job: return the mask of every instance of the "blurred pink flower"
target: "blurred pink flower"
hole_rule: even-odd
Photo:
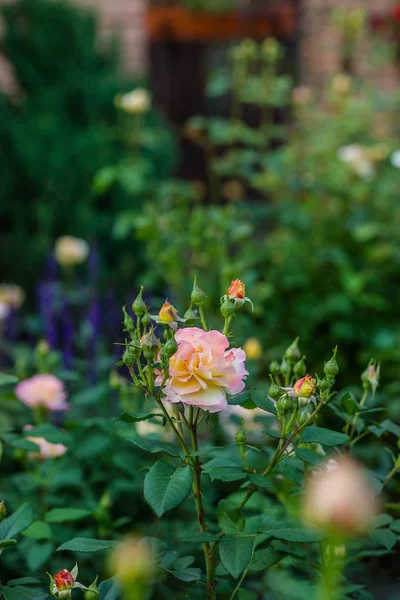
[[[64,385],[58,378],[51,374],[39,374],[28,379],[21,381],[17,386],[15,391],[18,398],[27,406],[31,408],[42,406],[51,411],[66,410],[70,407],[65,401],[67,396]]]
[[[323,527],[340,531],[347,534],[365,531],[378,508],[375,491],[371,482],[358,463],[347,457],[336,460],[330,460],[326,463],[324,468],[314,473],[310,480],[304,496],[303,513],[305,520]]]
[[[41,437],[27,437],[28,440],[35,444],[39,447],[39,452],[30,452],[29,455],[33,458],[43,460],[51,458],[55,458],[64,455],[67,451],[67,447],[60,443],[55,444],[48,441]],[[24,428],[25,431],[32,429],[32,425],[26,425]]]
[[[234,395],[240,393],[245,387],[244,379],[248,373],[244,364],[247,354],[241,349],[232,349],[228,350],[229,344],[227,337],[216,330],[207,331],[194,327],[179,330],[175,335],[175,339],[178,345],[178,351],[170,358],[169,367],[170,377],[164,389],[166,400],[174,403],[181,402],[185,404],[201,408],[212,413],[227,409],[228,405],[226,395]],[[163,379],[159,376],[156,381],[159,385]]]

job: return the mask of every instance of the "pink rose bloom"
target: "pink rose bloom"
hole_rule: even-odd
[[[51,411],[67,410],[69,406],[65,401],[67,396],[63,383],[56,377],[50,374],[39,374],[20,382],[17,386],[15,391],[18,398],[27,406],[31,408],[42,406]]]
[[[39,448],[38,452],[29,452],[29,455],[33,458],[40,460],[43,460],[51,458],[55,458],[64,455],[67,451],[67,447],[60,443],[55,444],[48,441],[41,437],[27,437],[27,439],[38,446]],[[32,425],[26,425],[23,430],[28,430],[32,429]]]
[[[240,393],[245,387],[244,379],[248,373],[244,364],[247,354],[241,349],[232,349],[228,350],[229,344],[227,337],[216,330],[207,331],[194,327],[179,330],[175,335],[175,339],[178,345],[178,351],[169,359],[169,378],[164,389],[166,400],[175,403],[181,402],[185,404],[201,408],[212,413],[228,409],[226,395],[234,395]],[[159,375],[155,383],[161,384],[162,379]]]

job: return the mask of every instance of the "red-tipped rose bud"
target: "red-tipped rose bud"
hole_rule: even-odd
[[[309,374],[304,377],[300,379],[294,384],[293,388],[297,396],[305,398],[309,398],[315,393],[316,389],[316,380]]]
[[[62,569],[56,574],[54,576],[55,583],[58,591],[62,591],[69,590],[73,588],[75,582],[74,578],[70,572],[66,569]]]
[[[177,320],[178,314],[178,312],[173,305],[166,301],[162,306],[158,316],[159,320],[164,323],[171,323]]]
[[[232,282],[226,294],[230,297],[228,298],[240,299],[244,299],[246,295],[245,292],[245,285],[243,281],[238,279],[233,281]]]

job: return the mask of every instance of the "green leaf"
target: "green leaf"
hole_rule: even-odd
[[[49,423],[45,423],[37,426],[31,429],[26,431],[24,435],[28,437],[42,437],[48,441],[48,442],[56,444],[60,443],[68,446],[71,442],[71,436],[66,432],[55,427]]]
[[[159,417],[163,418],[165,417],[161,414],[149,413],[141,415],[133,415],[135,414],[129,412],[125,412],[113,422],[122,421],[129,423],[134,423],[147,420],[155,417],[159,418]]]
[[[33,522],[28,528],[23,531],[24,535],[30,538],[39,540],[48,539],[52,538],[52,533],[51,529],[49,525],[43,521],[38,520]]]
[[[8,581],[7,584],[10,587],[17,585],[38,585],[42,583],[39,579],[32,577],[23,577],[21,578],[13,579]]]
[[[280,439],[281,437],[281,436],[280,432],[274,429],[269,429],[264,431],[264,433],[268,435],[268,436],[276,439]]]
[[[285,557],[285,554],[276,551],[271,547],[256,551],[251,565],[249,568],[249,572],[267,571],[271,567],[276,564]]]
[[[249,563],[251,559],[253,548],[253,538],[228,537],[226,536],[221,539],[219,551],[222,564],[229,573],[236,579],[240,576]]]
[[[369,532],[369,538],[374,542],[379,545],[383,546],[389,550],[394,547],[397,541],[397,536],[391,529],[387,528],[381,528],[379,529],[375,529]]]
[[[320,541],[326,537],[325,533],[314,528],[307,529],[296,523],[286,522],[285,521],[276,523],[270,527],[260,528],[259,533],[265,533],[275,538],[292,542],[297,542],[308,543]]]
[[[192,485],[192,472],[189,466],[182,467],[178,466],[177,468],[166,462],[162,461],[157,461],[146,475],[144,483],[144,497],[148,503],[159,517],[169,510],[179,505],[188,495]]]
[[[100,596],[98,600],[118,600],[121,596],[121,590],[117,583],[112,579],[108,579],[99,584],[99,588]]]
[[[83,552],[92,553],[100,551],[103,551],[116,546],[117,542],[110,540],[100,540],[88,538],[80,538],[78,537],[64,543],[57,548],[56,551],[60,551]]]
[[[332,446],[341,445],[347,442],[349,438],[346,434],[315,426],[307,426],[304,430],[301,437],[302,442],[307,443],[311,442],[314,443],[320,443],[326,446]]]
[[[275,489],[271,481],[267,478],[259,474],[249,474],[248,477],[252,484],[256,485],[258,487],[272,491],[276,490]]]
[[[393,518],[389,515],[385,514],[380,514],[376,516],[375,516],[370,523],[370,529],[374,529],[389,525],[393,522]]]
[[[239,533],[244,530],[245,524],[245,519],[242,513],[237,507],[233,507],[227,500],[221,500],[218,505],[217,512],[218,524],[222,531],[226,534],[231,535],[235,535]]]
[[[171,571],[171,574],[178,579],[182,581],[188,582],[193,581],[197,581],[201,579],[201,570],[198,568],[188,568],[188,569],[181,571]]]
[[[0,540],[0,550],[6,547],[15,545],[17,542],[18,541],[14,539],[11,539],[7,540]]]
[[[258,593],[250,590],[240,589],[238,595],[238,599],[241,600],[257,600],[258,596],[259,598]]]
[[[39,452],[40,449],[38,445],[31,441],[27,439],[23,438],[17,438],[19,439],[15,439],[10,442],[10,446],[16,449],[25,451],[30,452]]]
[[[220,466],[222,467],[216,467],[209,470],[208,473],[210,476],[212,481],[216,480],[221,480],[225,482],[235,481],[247,478],[247,473],[240,467]]]
[[[1,372],[0,373],[0,386],[11,385],[18,383],[18,377],[17,377],[13,375]]]
[[[27,551],[24,551],[24,557],[28,567],[31,572],[38,572],[49,560],[53,556],[54,552],[54,547],[52,541],[43,541],[31,540]]]
[[[297,448],[295,452],[296,456],[301,460],[304,462],[313,466],[319,466],[322,460],[321,457],[311,450],[306,448]]]
[[[142,438],[137,437],[130,440],[128,440],[141,449],[151,453],[163,452],[171,456],[176,457],[180,456],[179,452],[172,446],[168,444],[162,443],[157,440]]]
[[[395,519],[391,524],[391,529],[396,532],[399,533],[400,533],[400,519]]]
[[[218,534],[204,533],[196,533],[185,537],[182,541],[184,542],[193,543],[210,543],[216,541],[220,539]]]
[[[92,512],[86,509],[74,508],[56,508],[51,510],[46,513],[44,518],[46,522],[51,523],[61,523],[71,521],[77,521],[81,519],[85,518],[92,514]]]
[[[251,390],[250,394],[252,400],[256,406],[266,411],[275,415],[277,414],[276,407],[272,400],[268,397],[267,393],[260,390]]]
[[[347,393],[341,398],[340,402],[342,407],[343,407],[347,414],[352,415],[357,414],[355,413],[360,412],[360,408],[362,411],[362,407],[360,407],[353,395],[354,394],[348,393]]]
[[[6,587],[2,588],[2,592],[5,600],[48,600],[48,592],[44,592],[40,590],[31,590],[25,587],[20,586],[10,587],[12,588]]]
[[[25,503],[16,511],[0,523],[0,539],[4,540],[8,540],[14,537],[29,526],[34,520],[33,510],[30,504]]]

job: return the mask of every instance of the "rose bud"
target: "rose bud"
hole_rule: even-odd
[[[4,519],[7,515],[7,510],[4,501],[0,501],[0,522],[4,520]]]
[[[378,504],[376,500],[375,491],[371,482],[357,463],[349,458],[342,458],[332,469],[328,463],[327,468],[314,474],[311,478],[304,497],[303,508],[303,516],[306,521],[323,527],[329,530],[339,531],[344,534],[352,534],[365,531],[368,527],[371,520],[377,512]]]
[[[58,573],[54,575],[54,580],[58,591],[63,591],[72,589],[74,585],[75,581],[73,575],[66,569],[61,569]]]
[[[245,285],[243,281],[238,279],[233,281],[232,282],[226,294],[230,297],[228,298],[240,299],[244,299],[246,295],[245,292]]]
[[[173,305],[168,302],[168,299],[162,306],[158,316],[159,321],[163,323],[171,323],[177,320],[178,314],[178,312]]]
[[[293,389],[297,396],[305,398],[309,398],[315,393],[316,389],[316,380],[311,375],[307,374],[306,376],[300,379],[294,384]]]
[[[115,577],[122,589],[126,600],[144,600],[148,598],[152,583],[154,571],[151,549],[145,539],[129,538],[119,544],[111,557],[110,564],[111,572]]]

